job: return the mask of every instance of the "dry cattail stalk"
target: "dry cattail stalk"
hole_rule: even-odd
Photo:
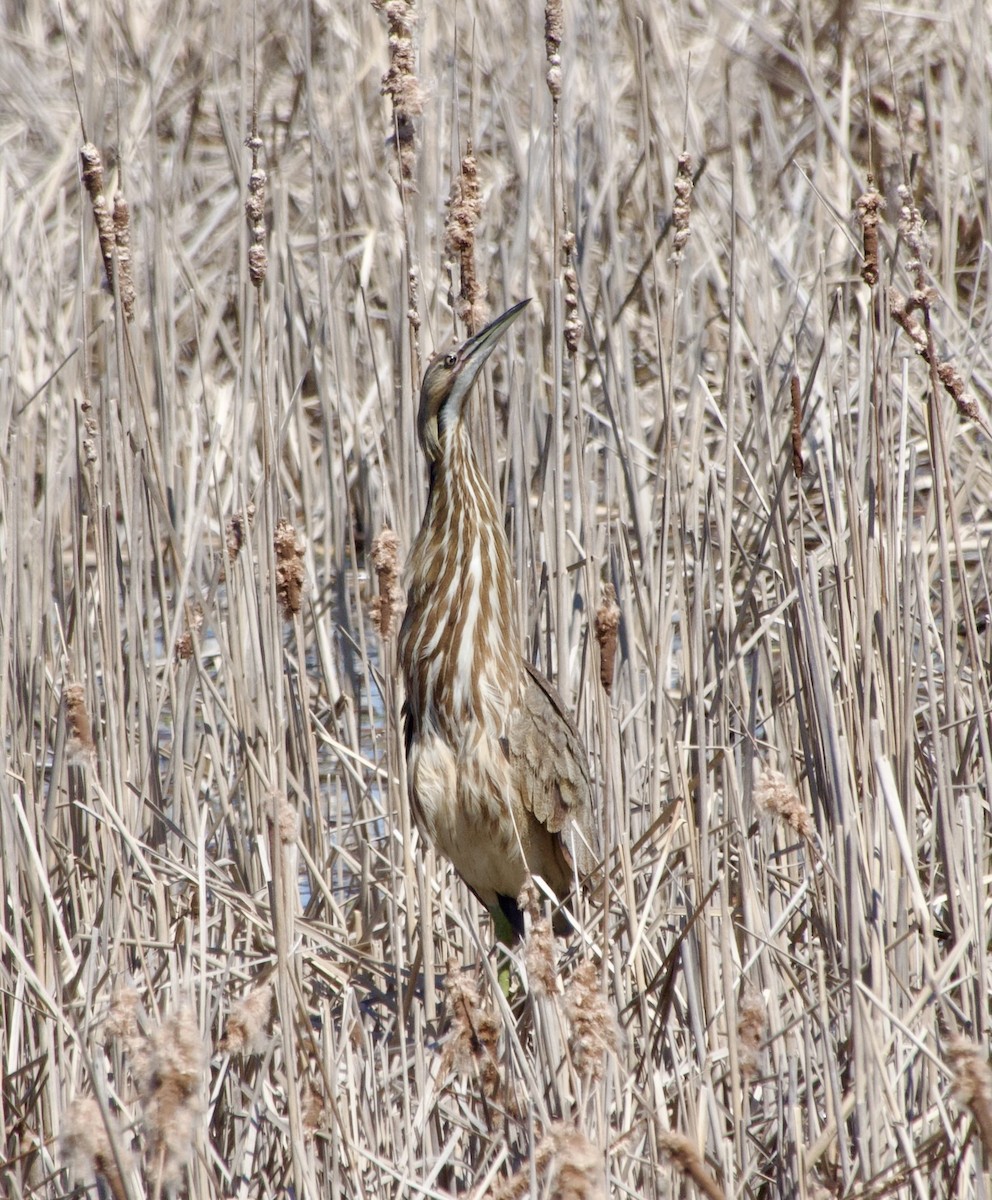
[[[97,228],[99,242],[104,265],[107,285],[112,294],[114,287],[114,255],[115,233],[113,216],[103,191],[104,178],[102,160],[98,149],[92,142],[86,142],[80,150],[83,182],[89,196]]]
[[[556,1123],[549,1128],[533,1150],[533,1164],[528,1162],[490,1192],[490,1200],[519,1200],[530,1195],[532,1170],[542,1185],[541,1194],[555,1200],[600,1200],[606,1196],[605,1183],[601,1159],[595,1148],[581,1131],[564,1123]]]
[[[372,542],[371,559],[376,572],[378,584],[378,595],[373,598],[371,606],[371,621],[384,640],[392,634],[396,610],[401,598],[398,582],[399,575],[398,562],[399,539],[393,530],[386,526]]]
[[[560,50],[563,32],[563,7],[562,0],[547,0],[545,11],[545,44],[548,67],[546,82],[554,104],[556,108],[561,95],[562,85],[562,76]]]
[[[576,244],[575,233],[567,228],[562,236],[562,252],[564,263],[563,275],[564,315],[563,335],[567,351],[574,356],[577,352],[584,328],[583,323],[578,314],[578,279],[574,264]]]
[[[498,1056],[500,1025],[496,1013],[481,1001],[476,983],[465,970],[458,969],[453,962],[448,962],[444,984],[447,997],[447,1007],[451,1020],[451,1029],[447,1037],[441,1064],[442,1078],[452,1072],[473,1073],[478,1076],[484,1095],[491,1100],[501,1092],[502,1078]]]
[[[862,278],[871,288],[877,284],[879,276],[878,249],[878,227],[882,196],[875,190],[873,177],[870,172],[867,178],[868,190],[857,199],[856,206],[863,230],[864,260],[861,271]]]
[[[746,1085],[757,1073],[760,1046],[766,1035],[767,1027],[767,1012],[763,996],[751,985],[745,984],[739,1001],[738,1012],[737,1032],[740,1044],[738,1054],[741,1072]]]
[[[416,158],[415,121],[423,112],[423,96],[416,74],[416,56],[413,33],[416,16],[414,0],[373,0],[373,5],[385,13],[389,29],[389,47],[390,65],[382,79],[380,93],[389,96],[392,102],[393,132],[387,142],[396,148],[400,188],[404,191],[415,191]]]
[[[254,503],[249,503],[245,512],[234,513],[228,520],[226,526],[226,545],[229,559],[233,561],[237,558],[245,542],[247,528],[252,522],[255,512],[255,507]]]
[[[592,961],[586,961],[577,968],[565,989],[564,1009],[571,1028],[570,1045],[573,1063],[579,1073],[595,1082],[602,1078],[605,1056],[608,1052],[615,1054],[619,1045],[619,1033],[616,1020],[607,998],[601,988],[598,969]]]
[[[281,518],[277,523],[274,539],[274,548],[276,560],[276,593],[285,618],[288,620],[299,614],[305,578],[304,566],[302,559],[303,547],[297,538],[296,530],[290,522]]]
[[[798,479],[802,477],[804,466],[802,447],[801,419],[802,415],[800,381],[798,375],[794,373],[791,379],[791,401],[792,413],[791,436],[794,475]]]
[[[684,152],[679,155],[674,188],[675,197],[672,210],[673,242],[671,261],[676,264],[681,262],[685,246],[690,236],[691,199],[693,188],[692,165],[690,156]]]
[[[121,190],[117,190],[114,195],[113,212],[113,222],[117,262],[119,294],[126,321],[132,322],[134,317],[135,289],[133,284],[130,233],[130,211],[126,198]]]
[[[273,992],[272,984],[268,983],[252,990],[235,1005],[227,1019],[224,1036],[218,1047],[223,1054],[257,1054],[264,1049],[268,1039],[267,1029],[272,1006]]]
[[[659,1145],[662,1152],[679,1172],[692,1181],[700,1192],[710,1200],[725,1200],[725,1193],[705,1167],[701,1157],[694,1144],[687,1136],[673,1132],[663,1132],[659,1138]]]
[[[475,268],[475,238],[481,210],[477,163],[469,143],[465,154],[461,160],[459,174],[453,184],[447,204],[444,234],[445,253],[452,258],[458,258],[460,289],[456,307],[457,316],[464,322],[469,334],[474,334],[485,325],[487,310],[483,290],[477,278]]]
[[[203,1042],[192,1010],[184,1006],[167,1019],[149,1040],[149,1053],[146,1072],[137,1082],[155,1166],[165,1185],[171,1187],[178,1183],[182,1172],[193,1151],[196,1135],[204,1109],[203,1086],[206,1058]]]
[[[252,132],[244,144],[251,151],[252,163],[245,206],[246,219],[250,233],[251,241],[248,253],[249,276],[254,287],[260,290],[267,272],[267,251],[265,243],[266,231],[264,218],[266,173],[258,164],[258,156],[263,144],[257,134],[256,123],[254,117]]]
[[[600,654],[600,677],[602,685],[608,696],[611,692],[614,677],[617,642],[620,619],[620,612],[615,588],[611,582],[605,582],[602,588],[602,599],[596,611],[594,621],[594,631]]]
[[[554,950],[552,923],[541,911],[538,901],[537,890],[533,883],[528,882],[518,898],[519,907],[528,913],[529,923],[524,954],[524,960],[529,988],[532,993],[543,996],[552,995],[556,990],[557,977]]]
[[[992,1154],[992,1074],[986,1050],[960,1037],[956,1037],[950,1043],[947,1050],[947,1057],[953,1072],[953,1089],[955,1098],[961,1105],[970,1109],[976,1123],[983,1146],[987,1155]]]
[[[65,698],[67,721],[70,735],[69,750],[71,755],[87,757],[95,753],[95,747],[90,720],[86,705],[85,687],[79,683],[74,683],[67,686],[64,694]]]
[[[754,785],[753,798],[755,807],[760,814],[778,817],[786,822],[795,832],[808,841],[812,839],[814,829],[812,819],[803,804],[796,789],[781,772],[769,767],[764,767]]]
[[[67,1160],[72,1174],[79,1180],[102,1179],[114,1200],[125,1200],[127,1191],[121,1176],[107,1124],[96,1099],[92,1097],[80,1097],[73,1101],[66,1112],[61,1141],[62,1151]],[[115,1122],[111,1121],[110,1128],[120,1156],[125,1161],[128,1156]]]

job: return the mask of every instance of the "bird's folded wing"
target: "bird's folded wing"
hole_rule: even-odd
[[[578,837],[568,839],[581,874],[592,868],[593,859],[593,800],[586,751],[575,725],[554,688],[526,661],[523,703],[510,717],[507,740],[510,760],[519,772],[520,793],[526,806],[551,833],[564,833],[571,822]]]

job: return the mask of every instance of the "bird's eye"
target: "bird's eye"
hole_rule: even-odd
[[[448,369],[453,368],[458,358],[454,352],[450,352],[444,356],[444,364]]]

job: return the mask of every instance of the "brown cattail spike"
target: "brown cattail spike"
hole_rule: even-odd
[[[754,805],[759,814],[777,817],[783,821],[807,841],[811,839],[814,831],[813,821],[803,804],[796,789],[781,772],[769,767],[764,767],[754,785],[753,794]]]
[[[64,693],[67,719],[70,737],[70,749],[72,753],[86,755],[91,754],[95,749],[90,720],[86,705],[85,687],[79,683],[74,683],[67,686]]]
[[[276,562],[276,593],[284,615],[287,620],[297,615],[300,610],[305,577],[304,565],[302,560],[303,546],[298,541],[295,528],[284,518],[277,523],[274,539],[274,546]]]
[[[953,1087],[955,1099],[970,1110],[975,1120],[986,1155],[992,1155],[992,1070],[989,1063],[987,1050],[962,1038],[954,1038],[948,1047],[947,1057],[953,1072]]]
[[[594,962],[584,962],[576,969],[565,991],[564,1008],[571,1027],[570,1044],[573,1062],[579,1074],[595,1082],[602,1077],[606,1054],[616,1054],[619,1044],[619,1034],[616,1019],[606,996],[601,987],[598,970]]]
[[[746,983],[742,990],[738,1011],[737,1033],[739,1041],[738,1056],[741,1073],[746,1084],[757,1074],[760,1047],[766,1035],[768,1021],[765,1003],[760,993],[752,986]]]
[[[465,155],[461,160],[459,174],[452,187],[447,206],[444,240],[446,254],[458,260],[460,288],[456,312],[465,325],[469,334],[475,334],[485,323],[488,315],[483,290],[477,278],[475,268],[475,252],[476,230],[481,213],[481,204],[477,165],[470,142]]]
[[[563,31],[563,7],[562,0],[547,0],[545,11],[545,35],[546,57],[549,67],[545,78],[553,102],[556,107],[561,95],[562,85],[562,75],[560,49]]]
[[[252,156],[252,167],[249,178],[245,210],[251,241],[248,253],[249,276],[253,286],[257,289],[261,288],[267,272],[267,251],[265,243],[266,231],[264,218],[266,173],[259,165],[258,160],[262,144],[253,123],[253,129],[245,144],[250,149]]]
[[[611,692],[614,677],[617,642],[620,619],[620,609],[618,605],[616,591],[612,583],[603,583],[601,602],[595,613],[594,630],[600,653],[600,677],[602,685],[608,696]]]
[[[103,191],[104,178],[102,160],[98,149],[94,144],[87,142],[80,150],[83,183],[89,195],[97,229],[99,242],[105,270],[107,286],[113,293],[114,281],[114,255],[115,233],[113,216]]]
[[[693,188],[692,163],[689,155],[684,152],[679,156],[674,188],[675,196],[672,212],[673,246],[671,261],[676,264],[681,262],[685,246],[690,236],[691,199]]]
[[[102,1179],[114,1200],[126,1200],[128,1193],[117,1164],[118,1155],[126,1157],[124,1142],[114,1120],[109,1121],[117,1148],[116,1155],[107,1123],[95,1098],[83,1096],[73,1101],[66,1112],[61,1140],[63,1152],[74,1175],[81,1180]]]
[[[801,421],[802,413],[800,380],[797,374],[793,374],[791,381],[791,399],[792,413],[791,438],[794,474],[797,479],[802,477],[804,466],[802,447],[802,440]]]
[[[578,314],[578,279],[574,264],[575,260],[576,240],[573,230],[566,229],[562,236],[564,311],[563,335],[567,350],[573,357],[577,353],[584,327],[581,319]]]
[[[264,1049],[267,1041],[267,1028],[272,1008],[273,990],[271,983],[252,989],[232,1010],[225,1025],[225,1034],[219,1045],[220,1052],[231,1054],[254,1054]]]
[[[915,351],[931,367],[940,383],[953,400],[960,414],[970,420],[980,420],[980,411],[976,401],[967,394],[965,383],[957,370],[948,363],[937,357],[932,338],[923,325],[912,316],[915,311],[927,312],[935,297],[933,289],[925,287],[918,288],[907,297],[893,287],[888,290],[890,316],[897,322],[911,340]]]
[[[204,1109],[203,1092],[206,1058],[195,1016],[191,1009],[183,1008],[167,1019],[152,1036],[146,1074],[139,1084],[152,1149],[163,1183],[171,1188],[179,1182],[183,1169],[191,1156]]]
[[[398,558],[399,540],[395,532],[386,527],[373,542],[371,556],[378,580],[378,595],[372,599],[371,619],[380,636],[384,639],[389,637],[393,629],[396,609],[400,601]]]
[[[119,291],[122,308],[127,321],[132,322],[134,318],[135,291],[133,283],[130,238],[130,213],[127,201],[122,191],[118,190],[114,195],[113,220],[117,261]]]
[[[449,961],[444,983],[451,1026],[442,1057],[441,1068],[442,1077],[454,1071],[477,1075],[484,1095],[491,1100],[501,1092],[502,1076],[499,1064],[499,1041],[500,1025],[496,1013],[482,1002],[475,982],[466,971],[458,969],[453,962]]]
[[[867,180],[868,189],[857,201],[856,205],[863,231],[864,260],[861,272],[862,279],[872,288],[877,284],[879,276],[878,249],[878,227],[882,196],[875,190],[873,176],[869,173]]]
[[[416,74],[416,56],[413,33],[416,17],[415,0],[373,0],[374,6],[385,13],[389,29],[389,67],[382,79],[381,93],[391,98],[393,117],[393,132],[388,141],[396,148],[400,187],[406,191],[415,190],[416,161],[415,120],[423,113],[423,96]]]

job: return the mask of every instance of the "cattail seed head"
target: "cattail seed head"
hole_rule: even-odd
[[[374,6],[386,14],[389,32],[389,66],[382,78],[380,93],[389,96],[392,103],[393,131],[387,141],[396,149],[400,187],[406,191],[415,191],[416,157],[415,121],[423,112],[424,99],[416,74],[416,52],[414,42],[414,28],[416,21],[415,0],[373,0]]]
[[[74,757],[89,759],[96,752],[89,715],[87,710],[85,688],[81,683],[71,683],[65,689],[64,695],[69,736],[69,752]]]
[[[690,236],[691,199],[693,188],[691,157],[685,152],[679,155],[674,187],[675,197],[672,210],[673,240],[672,263],[681,263],[685,246]]]
[[[203,1042],[192,1009],[183,1007],[165,1020],[161,1027],[151,1035],[146,1073],[138,1082],[153,1157],[160,1168],[163,1181],[168,1187],[176,1185],[192,1153],[204,1109],[203,1088],[206,1058]]]
[[[812,819],[803,804],[796,789],[781,772],[769,767],[764,767],[754,785],[753,798],[755,807],[760,814],[777,817],[781,819],[803,838],[807,840],[812,838],[814,828]]]
[[[570,1044],[573,1062],[579,1074],[596,1082],[602,1077],[606,1053],[616,1054],[619,1044],[619,1030],[614,1013],[601,987],[598,968],[592,961],[586,961],[577,968],[565,989],[564,1009],[571,1028]]]
[[[692,1181],[701,1194],[709,1200],[725,1200],[725,1193],[708,1171],[693,1141],[682,1134],[668,1131],[659,1135],[659,1146],[662,1152],[680,1174]]]
[[[130,210],[126,199],[122,191],[118,190],[114,194],[113,215],[113,222],[117,262],[119,294],[125,318],[130,324],[134,318],[134,307],[136,295],[133,283],[130,235]]]
[[[992,1071],[986,1050],[960,1037],[956,1037],[950,1043],[947,1050],[947,1058],[953,1073],[953,1090],[956,1101],[970,1110],[975,1120],[986,1154],[992,1154]]]
[[[447,205],[444,232],[445,253],[458,261],[460,285],[456,311],[470,334],[475,334],[485,324],[487,313],[483,289],[476,276],[475,263],[476,230],[481,214],[481,203],[477,164],[470,142],[466,153],[461,160],[458,178],[453,182]]]
[[[532,1170],[542,1185],[540,1194],[556,1200],[605,1200],[606,1192],[601,1157],[582,1131],[562,1121],[549,1126],[533,1150],[533,1163],[528,1162],[490,1192],[490,1200],[520,1200],[531,1195]]]
[[[125,1200],[127,1192],[117,1164],[119,1155],[126,1162],[129,1157],[116,1122],[111,1118],[109,1128],[95,1097],[80,1097],[73,1101],[66,1112],[61,1138],[61,1148],[73,1175],[79,1180],[102,1179],[114,1200]]]
[[[794,475],[798,479],[802,477],[804,466],[802,447],[802,431],[801,424],[802,412],[800,379],[797,374],[793,374],[791,381],[791,399],[792,413],[791,436]]]
[[[500,1025],[496,1012],[481,1000],[476,982],[467,971],[459,969],[449,960],[444,983],[451,1028],[446,1040],[441,1065],[442,1076],[457,1072],[477,1075],[484,1095],[491,1100],[502,1090],[502,1075],[499,1064],[498,1049]]]
[[[737,1034],[739,1041],[738,1058],[745,1083],[749,1082],[757,1072],[760,1047],[766,1035],[768,1021],[766,1005],[761,994],[752,986],[746,983],[742,990],[738,1008]]]
[[[270,982],[252,990],[235,1005],[227,1019],[224,1036],[219,1045],[220,1052],[231,1054],[257,1054],[265,1048],[268,1040],[267,1029],[272,1007],[273,988]]]
[[[401,593],[398,583],[399,576],[398,559],[399,540],[394,531],[386,526],[372,543],[371,557],[378,581],[378,595],[373,598],[371,606],[371,621],[383,640],[389,637],[393,629],[396,610],[401,600]]]
[[[83,182],[89,196],[96,225],[107,286],[112,294],[114,283],[114,255],[115,235],[113,214],[103,191],[104,180],[102,160],[98,149],[93,143],[87,142],[80,150]]]
[[[875,189],[873,176],[869,173],[867,181],[868,189],[855,203],[862,226],[863,236],[864,260],[861,271],[862,278],[871,288],[877,284],[879,276],[878,247],[878,228],[882,197]]]
[[[594,630],[600,653],[600,675],[601,683],[608,696],[611,692],[614,676],[617,641],[621,615],[615,588],[611,582],[603,583],[601,602],[595,613]]]
[[[563,0],[547,0],[545,11],[545,38],[546,58],[549,65],[546,77],[546,82],[555,106],[560,99],[562,87],[562,76],[560,50],[563,33]]]
[[[276,593],[285,619],[289,620],[296,616],[300,611],[305,579],[304,565],[302,560],[303,546],[298,540],[295,528],[289,521],[281,518],[277,524],[274,539],[274,547],[276,562]]]

